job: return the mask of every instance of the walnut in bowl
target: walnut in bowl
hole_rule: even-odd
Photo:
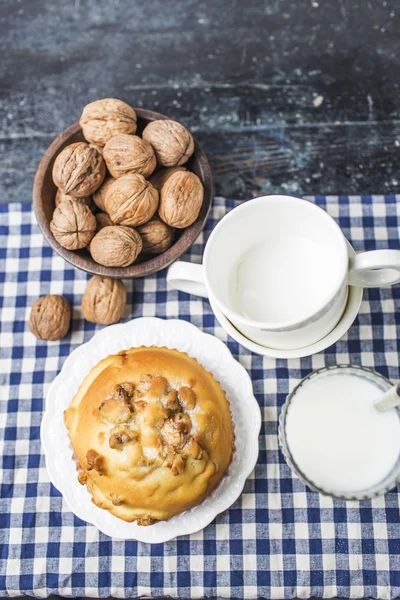
[[[142,250],[143,254],[152,255],[157,255],[163,253],[171,247],[174,236],[174,229],[160,219],[159,217],[155,216],[149,221],[138,227],[137,230],[142,239]]]
[[[168,266],[177,259],[190,247],[204,227],[205,221],[212,202],[212,179],[210,166],[204,153],[194,139],[194,152],[185,164],[185,168],[195,173],[199,178],[204,188],[204,196],[197,219],[185,229],[177,230],[174,243],[165,251],[161,254],[152,256],[146,255],[142,252],[133,263],[127,266],[113,267],[97,264],[86,248],[74,251],[69,250],[57,244],[50,229],[50,225],[55,207],[56,186],[52,180],[52,168],[56,158],[64,148],[78,142],[85,142],[80,124],[76,123],[61,134],[49,147],[39,164],[35,178],[33,190],[33,205],[39,227],[50,246],[66,260],[76,267],[93,274],[117,278],[141,277],[155,272]],[[136,135],[141,135],[146,126],[153,121],[168,120],[165,116],[151,111],[140,109],[134,109],[137,116],[137,126]],[[96,204],[102,190],[100,186],[88,195],[94,194],[93,199]]]
[[[92,102],[84,107],[80,120],[80,124],[82,128],[85,139],[89,142],[97,146],[102,147],[114,136],[122,133],[129,134],[135,134],[137,126],[137,118],[135,110],[125,103],[120,100],[112,98],[107,98]]]
[[[53,168],[53,180],[55,184],[63,193],[78,197],[84,197],[88,196],[97,190],[103,182],[105,175],[105,166],[103,158],[99,152],[94,148],[83,142],[77,142],[69,145],[62,150],[55,160]]]
[[[111,219],[115,224],[135,226],[141,225],[150,220],[158,208],[159,200],[159,194],[155,188],[142,175],[136,174],[127,174],[114,182],[107,190],[105,201],[105,209]]]
[[[103,155],[108,169],[110,173],[114,178],[118,178],[130,173],[135,173],[147,177],[151,175],[156,167],[156,158],[154,150],[150,143],[136,135],[120,134],[111,138],[106,144],[104,148]]]

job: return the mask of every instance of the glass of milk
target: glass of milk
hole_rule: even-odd
[[[301,381],[287,399],[282,409],[279,424],[279,439],[283,453],[288,464],[297,477],[312,490],[344,500],[363,500],[383,494],[395,487],[400,478],[400,412],[397,407],[380,413],[373,403],[393,385],[389,380],[373,371],[359,366],[339,365],[315,371]]]

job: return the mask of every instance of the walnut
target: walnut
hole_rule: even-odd
[[[193,458],[197,460],[201,460],[203,456],[203,451],[201,446],[198,441],[191,437],[188,442],[186,446],[190,454]]]
[[[182,473],[184,469],[185,465],[185,461],[183,457],[175,451],[172,446],[163,447],[162,456],[164,460],[161,467],[171,468],[171,473],[175,476]]]
[[[191,428],[191,422],[189,417],[183,413],[179,413],[165,421],[165,423],[161,430],[162,437],[167,444],[175,448],[181,448],[185,445],[187,438],[187,433]]]
[[[126,103],[114,98],[106,98],[89,103],[84,108],[79,122],[82,128],[83,134],[86,140],[101,147],[112,137],[122,133],[129,134],[135,134],[137,126],[137,119],[135,111]]]
[[[182,431],[186,433],[190,431],[192,427],[192,423],[190,418],[186,413],[182,412],[176,414],[172,417],[173,425],[176,430],[180,432]]]
[[[109,226],[113,226],[114,224],[108,214],[104,212],[101,212],[95,215],[96,223],[96,233],[105,227]]]
[[[102,474],[104,473],[105,469],[104,461],[104,457],[96,452],[95,450],[91,449],[86,453],[87,467],[87,471],[95,470]]]
[[[95,204],[101,211],[105,211],[105,200],[106,194],[109,188],[115,181],[114,177],[109,176],[105,178],[105,179],[101,186],[96,191],[93,195],[93,200]]]
[[[165,423],[161,430],[161,435],[165,442],[175,448],[183,447],[186,439],[184,433],[176,430],[173,423],[172,419],[168,419]]]
[[[173,461],[171,468],[171,471],[172,475],[176,476],[180,474],[184,471],[185,464],[185,460],[184,459],[181,455],[177,454],[176,454]]]
[[[142,175],[136,174],[127,174],[114,182],[108,189],[105,200],[105,208],[112,221],[116,224],[135,226],[143,224],[151,219],[157,209],[159,201],[159,195],[157,191]]]
[[[87,475],[84,471],[80,471],[77,478],[79,483],[82,485],[85,485],[87,482]]]
[[[172,466],[176,453],[173,447],[171,446],[163,446],[162,450],[161,455],[164,460],[162,464],[162,467],[167,467],[167,468]]]
[[[159,398],[165,395],[167,390],[168,383],[166,379],[162,376],[156,376],[151,379],[149,386],[146,392],[146,396],[149,398]]]
[[[147,406],[147,402],[146,402],[143,400],[138,400],[134,399],[134,407],[137,412],[141,413],[145,410]]]
[[[108,397],[111,398],[122,401],[133,409],[132,402],[134,400],[135,390],[134,385],[130,382],[124,382],[119,384],[115,385]]]
[[[92,209],[93,206],[92,197],[90,196],[79,198],[72,196],[68,194],[64,194],[59,188],[56,193],[55,200],[55,207],[59,207],[57,206],[63,201],[67,199],[72,200],[74,200],[80,203],[85,204],[88,208]]]
[[[164,424],[169,415],[169,411],[165,408],[159,400],[155,401],[147,404],[143,412],[143,418],[147,426],[161,428]]]
[[[133,228],[121,226],[117,227],[113,226],[109,226],[103,228],[95,235],[90,244],[90,253],[95,261],[105,266],[116,267],[120,266],[123,267],[132,264],[140,252],[142,247],[142,241],[140,236]]]
[[[110,139],[105,145],[103,155],[109,171],[114,178],[118,178],[129,173],[137,173],[147,177],[153,172],[156,166],[156,157],[153,148],[150,143],[137,136],[124,134],[120,134]]]
[[[174,234],[173,228],[168,225],[155,216],[151,220],[137,228],[138,233],[141,235],[143,245],[142,248],[142,253],[145,254],[154,255],[159,254],[167,250],[172,245]]]
[[[56,159],[53,168],[53,180],[57,187],[61,189],[64,193],[72,195],[76,197],[85,197],[94,193],[104,180],[105,174],[105,166],[103,158],[96,149],[83,142],[78,142],[70,145],[63,149]]]
[[[145,128],[143,132],[143,139],[151,143],[156,153],[158,164],[165,167],[171,167],[183,165],[190,157],[194,151],[194,141],[192,136],[188,130],[178,122],[171,120],[157,120],[149,123]]]
[[[183,386],[179,388],[178,392],[179,398],[183,407],[188,410],[191,410],[195,407],[196,403],[196,396],[193,390],[186,386]]]
[[[123,504],[124,500],[122,496],[117,495],[113,493],[111,493],[110,496],[112,503],[115,506],[119,506]]]
[[[141,518],[136,520],[137,525],[140,526],[150,526],[158,522],[157,521],[157,520],[153,518],[149,517],[145,517],[147,518]]]
[[[100,146],[96,144],[92,143],[90,143],[89,146],[94,148],[97,152],[103,156],[103,146]]]
[[[130,408],[128,404],[113,397],[109,397],[100,404],[99,409],[101,418],[108,422],[116,424],[126,423],[132,416]]]
[[[170,176],[177,172],[186,171],[186,168],[182,166],[175,166],[177,167],[165,168],[161,169],[155,172],[149,179],[152,185],[156,188],[158,192],[161,192],[161,189]]]
[[[29,324],[30,331],[39,339],[53,341],[63,338],[67,333],[70,327],[71,313],[70,306],[67,300],[63,296],[57,295],[46,295],[36,300],[31,309]]]
[[[109,445],[111,449],[120,449],[127,444],[138,441],[139,437],[138,432],[134,431],[125,425],[120,425],[113,428],[110,432]]]
[[[120,398],[124,397],[125,401],[129,401],[133,395],[135,390],[134,385],[130,382],[125,382],[115,386],[114,391],[113,393],[119,397]]]
[[[74,200],[66,199],[56,208],[53,214],[53,218],[50,224],[50,228],[56,241],[62,246],[69,250],[75,250],[83,248],[87,246],[95,233],[96,227],[96,220],[93,214],[87,206]]]
[[[118,322],[122,317],[126,303],[127,294],[125,285],[121,280],[98,276],[94,276],[89,281],[82,298],[82,311],[86,320],[99,324],[108,325]]]
[[[198,217],[203,200],[203,186],[199,178],[192,172],[187,171],[183,172],[177,172],[170,176],[162,188],[160,196],[159,213],[162,220],[173,227],[180,228],[184,228],[192,224]]]
[[[173,411],[179,411],[181,410],[181,406],[178,400],[177,391],[175,390],[171,390],[168,394],[165,400],[165,407],[170,410]]]
[[[135,389],[133,384],[129,382],[124,382],[115,385],[112,391],[110,392],[109,397],[112,397],[116,399],[121,400],[128,403],[132,397],[134,393]]]

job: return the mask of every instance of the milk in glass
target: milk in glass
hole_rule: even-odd
[[[381,413],[374,407],[374,401],[384,393],[381,383],[365,377],[349,369],[339,369],[325,371],[305,381],[293,395],[286,416],[285,432],[287,444],[293,459],[298,468],[309,481],[322,490],[336,494],[345,494],[361,492],[379,484],[390,474],[399,459],[400,453],[400,418],[396,408]]]

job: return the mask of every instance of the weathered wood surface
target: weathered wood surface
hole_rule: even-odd
[[[0,201],[31,202],[31,186],[38,161],[52,139],[77,118],[86,102],[106,96],[118,97],[135,106],[144,107],[168,114],[188,126],[203,146],[213,167],[217,194],[241,198],[275,192],[300,194],[335,193],[392,193],[400,191],[400,35],[399,4],[394,0],[209,0],[0,0]]]

